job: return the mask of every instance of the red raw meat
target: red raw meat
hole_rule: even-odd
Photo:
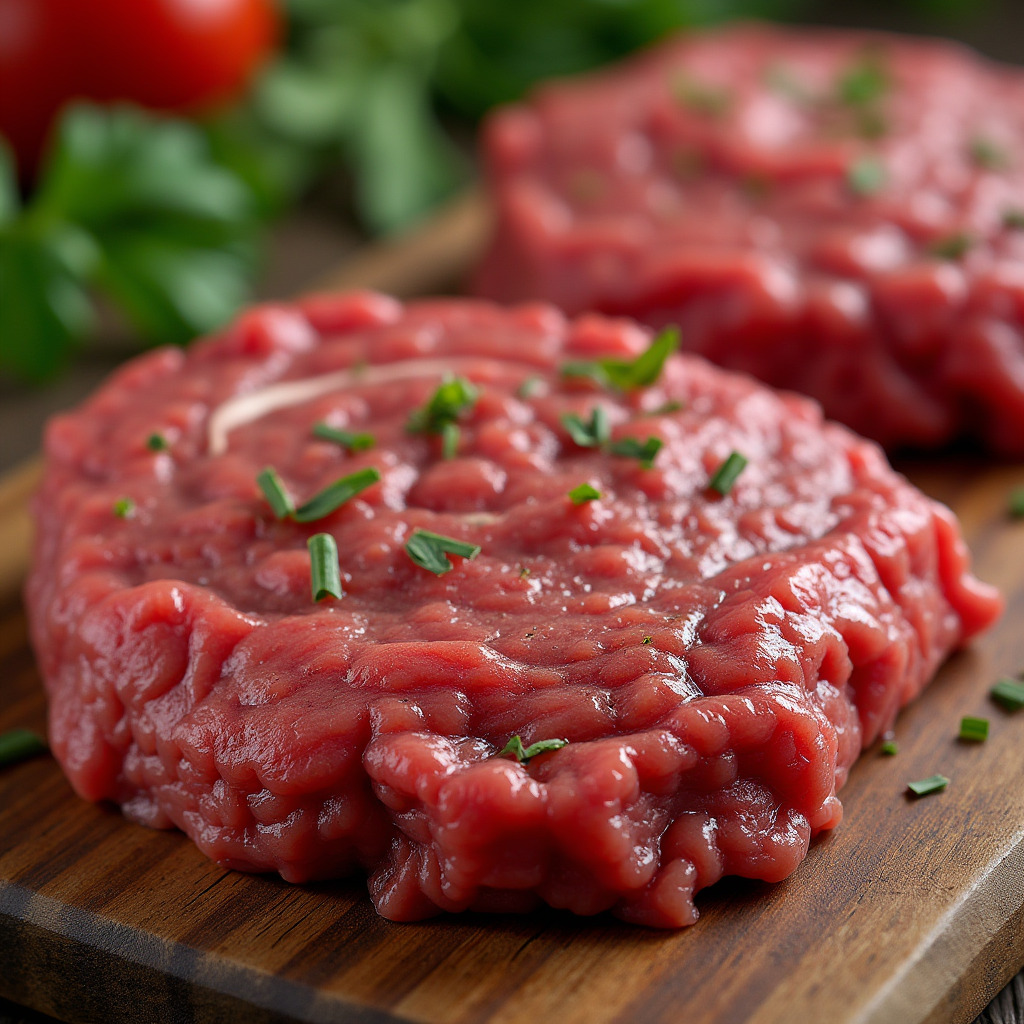
[[[548,299],[571,314],[591,309],[632,316],[653,325],[680,323],[686,347],[720,364],[818,398],[827,414],[887,446],[939,446],[960,435],[973,435],[996,452],[1024,456],[1024,73],[988,62],[953,44],[883,35],[744,26],[680,36],[611,70],[543,87],[528,104],[500,110],[486,127],[484,151],[498,216],[496,236],[475,280],[480,294],[503,301]]]
[[[404,306],[380,295],[360,293],[256,310],[187,354],[166,348],[130,362],[77,411],[53,419],[46,434],[47,475],[34,505],[39,531],[27,594],[34,644],[50,698],[51,745],[75,788],[86,799],[116,801],[134,821],[182,829],[218,863],[300,882],[365,870],[377,909],[396,921],[469,908],[524,910],[542,901],[586,915],[608,909],[627,920],[671,928],[694,921],[693,892],[728,874],[778,881],[797,868],[814,833],[840,823],[837,790],[857,756],[923,687],[949,651],[991,623],[1001,607],[996,593],[973,578],[955,517],[891,470],[877,447],[824,420],[813,401],[773,391],[690,356],[672,356],[654,385],[622,394],[559,372],[565,359],[631,358],[646,348],[650,333],[627,321],[588,316],[570,322],[552,308],[437,299]],[[297,501],[361,467],[378,467],[383,479],[318,523],[276,520],[255,480],[272,463]],[[474,382],[480,394],[462,424],[455,458],[443,459],[441,437],[407,430],[408,416],[435,393],[445,368]],[[598,404],[608,415],[612,440],[661,438],[654,464],[573,443],[561,417],[575,411],[586,423]],[[483,553],[438,577],[413,563],[402,548],[415,527],[480,544]],[[327,530],[337,539],[345,596],[312,603],[307,537]],[[376,436],[375,447],[353,453],[311,434],[318,421]],[[524,764],[497,754],[512,737],[571,741]],[[734,449],[750,461],[726,497],[709,490],[711,476]],[[586,481],[603,497],[576,505],[566,493]]]

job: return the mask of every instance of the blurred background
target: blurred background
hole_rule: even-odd
[[[597,67],[682,26],[746,17],[919,32],[957,38],[1000,60],[1024,63],[1024,4],[1013,0],[457,0],[0,0],[0,471],[36,450],[45,416],[85,395],[118,362],[147,344],[184,343],[225,323],[246,300],[294,295],[371,238],[401,232],[474,181],[475,126],[490,107],[518,97],[540,79]]]

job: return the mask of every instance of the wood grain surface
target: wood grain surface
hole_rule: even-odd
[[[729,879],[698,896],[702,917],[694,928],[670,934],[549,911],[520,918],[467,914],[400,926],[377,918],[360,879],[301,887],[217,868],[178,832],[155,832],[126,822],[114,808],[78,801],[52,759],[44,756],[0,772],[0,995],[71,1022],[397,1021],[509,1024],[633,1022],[894,1022],[969,1022],[1024,961],[1024,712],[1012,716],[992,704],[986,695],[995,677],[1024,668],[1024,524],[1006,519],[1006,491],[1024,481],[1024,468],[946,461],[904,466],[914,480],[960,513],[982,577],[1003,588],[1009,609],[1000,627],[945,665],[934,685],[898,720],[899,755],[864,754],[842,794],[847,816],[837,831],[815,842],[802,869],[779,886]],[[17,604],[0,616],[0,728],[43,727],[46,707]],[[0,491],[0,551],[24,547],[24,535],[10,535],[3,502],[20,509],[33,469]],[[964,713],[991,718],[991,737],[984,745],[964,745],[954,738]],[[947,792],[918,800],[906,797],[905,783],[938,771],[953,779]]]

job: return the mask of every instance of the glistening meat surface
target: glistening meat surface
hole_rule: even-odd
[[[1003,454],[1024,455],[1024,76],[948,43],[891,36],[740,25],[677,37],[615,68],[542,88],[531,101],[496,113],[485,132],[485,153],[498,219],[494,241],[476,279],[479,293],[501,300],[546,299],[573,313],[590,309],[626,314],[655,325],[679,322],[687,347],[720,364],[818,398],[828,415],[889,446],[938,446],[967,433]]]
[[[300,882],[365,870],[379,912],[399,921],[462,908],[527,909],[541,901],[585,914],[607,909],[628,920],[669,928],[694,921],[693,893],[728,873],[777,881],[797,868],[814,833],[840,823],[838,790],[859,753],[926,684],[945,654],[995,619],[1000,599],[970,575],[956,519],[890,469],[877,447],[822,419],[816,404],[717,369],[693,356],[671,356],[655,384],[622,393],[559,372],[566,360],[630,359],[647,348],[650,333],[628,322],[590,316],[571,321],[547,306],[500,307],[454,299],[402,305],[378,295],[355,294],[257,310],[187,354],[164,349],[131,362],[79,409],[49,424],[46,477],[35,504],[39,535],[27,594],[34,644],[49,694],[52,748],[81,796],[116,801],[132,819],[157,827],[178,826],[219,863]],[[316,523],[275,519],[255,480],[271,463],[297,502],[359,468],[377,467],[383,479]],[[446,368],[475,385],[479,397],[462,415],[455,456],[445,460],[441,435],[408,432],[409,414],[431,400]],[[438,577],[414,564],[403,547],[417,527],[480,545],[482,553]],[[573,442],[562,416],[590,417],[599,405],[609,419],[611,440],[661,438],[654,463]],[[307,537],[327,531],[337,540],[345,597],[313,604]],[[511,736],[571,741],[524,764],[498,754]],[[317,422],[375,435],[375,447],[353,452],[311,433]],[[734,449],[750,461],[726,497],[707,489],[710,477]],[[576,505],[566,493],[586,481],[602,496]]]

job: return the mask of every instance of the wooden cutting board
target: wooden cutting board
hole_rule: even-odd
[[[1006,518],[1006,492],[1024,481],[1024,468],[964,462],[903,466],[922,488],[951,505],[961,517],[981,575],[1008,594],[1008,614],[994,631],[948,663],[922,698],[899,718],[899,755],[864,754],[841,795],[847,816],[838,830],[816,841],[797,875],[777,886],[729,879],[698,896],[701,918],[696,927],[668,934],[624,925],[604,916],[587,921],[549,910],[521,918],[469,914],[398,926],[376,917],[361,880],[304,886],[223,870],[205,859],[181,834],[153,831],[126,822],[115,809],[77,800],[54,762],[46,756],[0,772],[0,994],[71,1022],[459,1022],[591,1024],[633,1021],[754,1024],[969,1021],[1024,962],[1024,711],[1011,716],[986,696],[994,678],[1024,668],[1024,524]],[[471,197],[412,240],[368,253],[338,277],[347,283],[382,284],[402,293],[437,287],[471,258],[486,226],[479,199]],[[19,607],[11,601],[0,618],[0,731],[21,725],[43,730],[46,708]],[[36,469],[0,485],[0,593],[23,571],[28,530],[24,502]],[[991,737],[981,746],[956,741],[959,719],[967,713],[991,718]],[[953,779],[946,793],[908,800],[905,783],[937,772]]]

